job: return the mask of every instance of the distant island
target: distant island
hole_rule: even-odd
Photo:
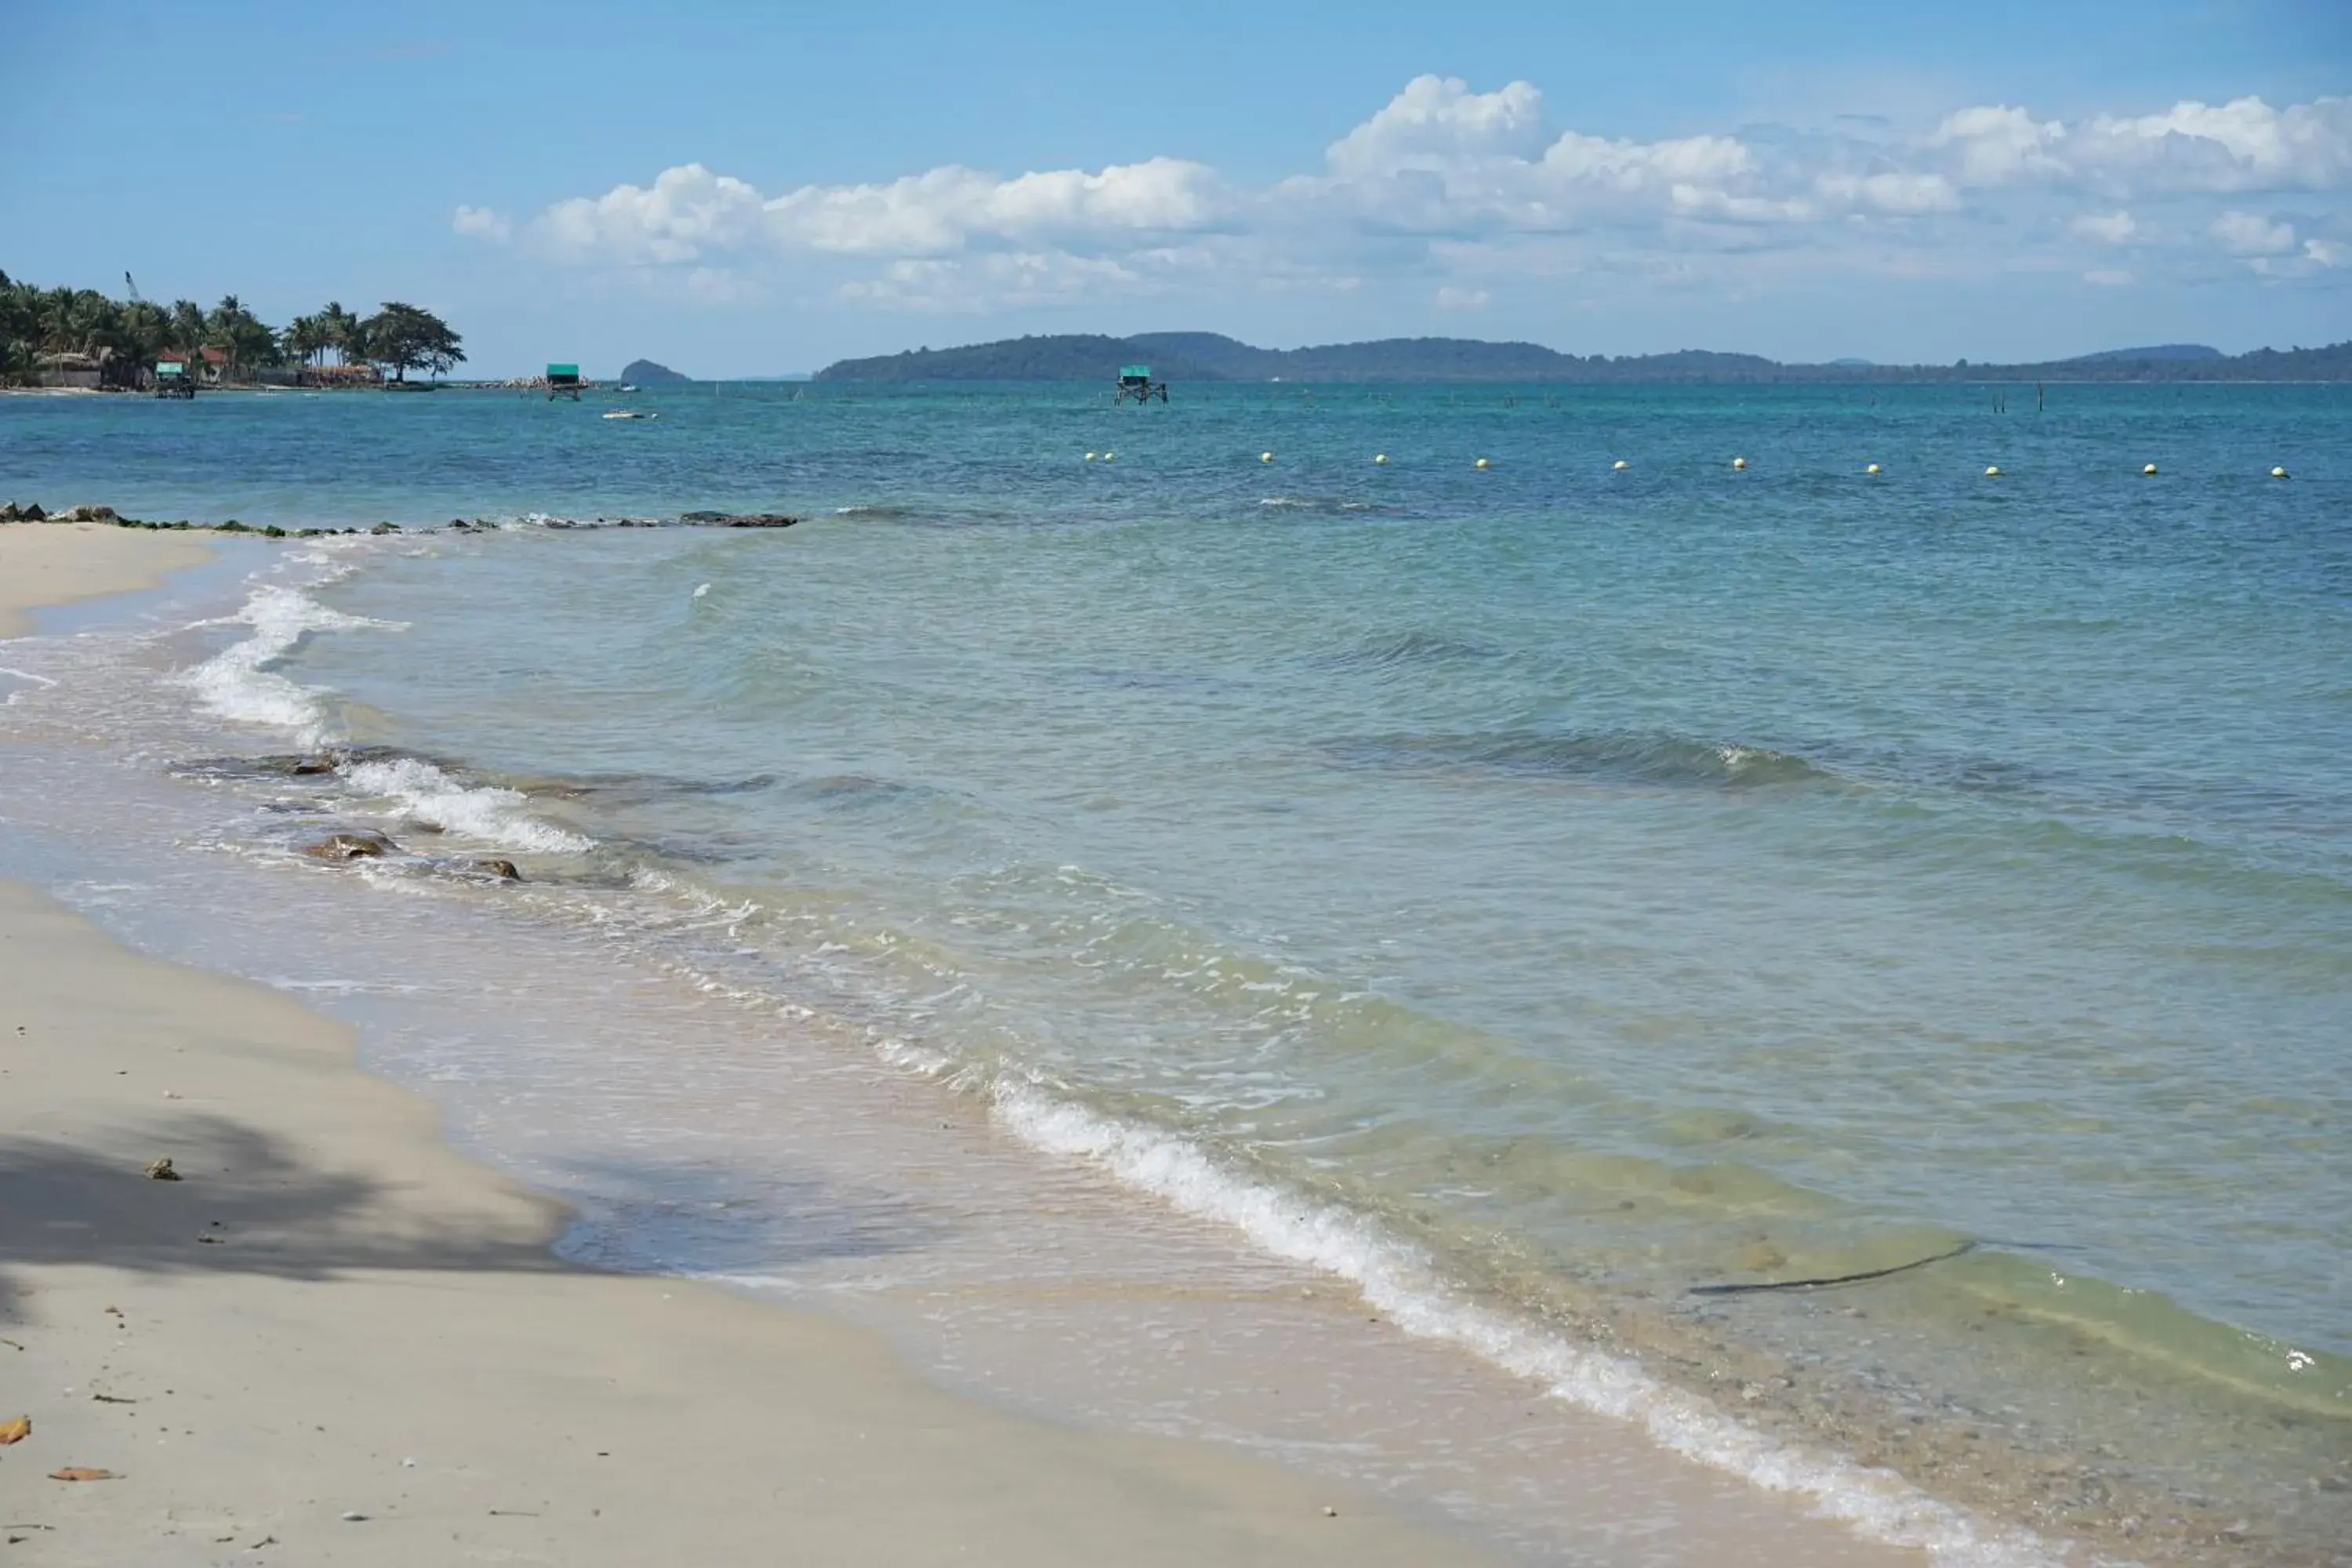
[[[1825,364],[1783,363],[1761,356],[1694,350],[1635,356],[1576,356],[1536,344],[1447,338],[1393,339],[1286,350],[1260,349],[1214,332],[1164,332],[1121,338],[1087,334],[1032,336],[966,346],[837,362],[814,374],[819,382],[1000,381],[1112,381],[1122,363],[1149,363],[1156,377],[1173,382],[1510,382],[1734,384],[1748,383],[2352,381],[2352,341],[2317,349],[2259,350],[2231,357],[2205,345],[2172,344],[2121,350],[2042,363],[1887,365],[1847,359]]]
[[[630,362],[623,370],[618,379],[623,383],[639,384],[689,382],[692,378],[650,360],[640,359]]]

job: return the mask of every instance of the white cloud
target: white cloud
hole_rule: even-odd
[[[2121,244],[2133,238],[2138,232],[2138,226],[2128,210],[2118,210],[2109,214],[2084,213],[2074,217],[2069,226],[2070,232],[2078,237],[2111,244]]]
[[[1962,107],[1916,138],[1843,121],[1833,133],[1758,127],[1644,141],[1553,123],[1542,91],[1526,80],[1479,92],[1461,78],[1422,75],[1327,147],[1320,166],[1251,188],[1183,157],[1003,175],[950,163],[882,182],[804,185],[775,195],[695,163],[551,205],[526,222],[478,206],[456,209],[456,231],[585,265],[652,270],[709,300],[739,297],[755,268],[814,267],[841,300],[876,307],[956,310],[1177,289],[1347,287],[1369,278],[1429,276],[1438,309],[1467,309],[1481,274],[1562,277],[1593,270],[1708,287],[1784,256],[1789,272],[1836,268],[1908,277],[1990,266],[2072,271],[2110,286],[2132,280],[2087,248],[2131,245],[2137,272],[2194,267],[2200,233],[2240,257],[2311,274],[2342,266],[2343,246],[2297,238],[2293,226],[2221,206],[2225,195],[2352,189],[2352,99],[2326,98],[2275,110],[2257,97],[2063,121],[2007,104]]]
[[[2095,286],[2118,288],[2130,286],[2135,280],[2133,273],[2126,269],[2112,268],[2095,268],[2083,272],[2083,280]]]
[[[1948,115],[1926,145],[1948,157],[1961,183],[1980,187],[2029,183],[2084,185],[2119,193],[2213,193],[2335,188],[2352,181],[2352,98],[2329,97],[2276,110],[2257,96],[2217,105],[2186,100],[2161,112],[2134,117],[2100,115],[2070,126],[2057,121],[2037,121],[2024,110],[2011,106],[1978,106]]]
[[[504,243],[510,237],[511,224],[508,218],[492,209],[461,205],[456,208],[452,220],[452,230],[457,234],[487,239],[494,243]]]
[[[1524,159],[1541,151],[1541,92],[1527,81],[1515,81],[1496,92],[1475,94],[1462,79],[1423,75],[1408,83],[1389,104],[1327,150],[1326,164],[1336,176],[1352,179],[1372,178],[1414,168],[1441,168],[1464,160],[1499,156]]]
[[[2244,211],[2227,211],[2212,222],[2209,232],[2226,250],[2240,256],[2274,255],[2294,248],[2294,234],[2292,225],[2273,222]]]
[[[1488,290],[1469,289],[1446,284],[1435,289],[1434,302],[1439,310],[1464,311],[1484,309],[1490,301]]]
[[[2060,121],[2036,122],[2024,109],[2010,106],[1974,106],[1948,114],[1927,141],[1927,148],[1948,153],[1954,163],[1956,178],[1969,185],[1996,185],[2027,179],[2062,177],[2068,168],[2057,153],[2068,132]]]
[[[2341,243],[2315,237],[2305,240],[2304,247],[2306,258],[2319,267],[2332,268],[2352,265],[2352,247]]]
[[[892,308],[942,312],[974,311],[1000,307],[1035,305],[1070,299],[1140,291],[1148,281],[1142,274],[1119,262],[1051,252],[991,253],[974,258],[904,259],[890,263],[878,276],[843,285],[837,292],[844,300]]]

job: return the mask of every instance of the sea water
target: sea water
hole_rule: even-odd
[[[465,1115],[544,1184],[593,1199],[578,1138],[622,1138],[645,1165],[575,1245],[585,1255],[803,1289],[868,1284],[923,1247],[808,1245],[779,1188],[719,1225],[683,1173],[757,1159],[845,1073],[983,1110],[992,1140],[1087,1168],[1155,1210],[1342,1281],[1392,1322],[1893,1538],[2025,1552],[2005,1524],[2152,1560],[2332,1561],[2352,1522],[2352,392],[2315,386],[1969,388],[1181,388],[1168,406],[1115,408],[1089,387],[693,386],[577,405],[496,394],[0,401],[0,491],[153,517],[405,531],[246,549],[211,612],[10,648],[1,721],[30,742],[105,734],[180,849],[260,861],[292,888],[302,832],[365,819],[416,851],[352,882],[382,903],[649,966],[625,1005],[731,1008],[727,1042],[677,1059],[652,1022],[600,1044],[588,1089],[575,1057],[522,1068],[494,1036],[413,1035],[409,1075],[496,1084]],[[952,1113],[929,1151],[909,1121],[841,1225],[867,1239],[903,1222],[893,1184],[972,1135]],[[1007,1339],[985,1354],[915,1311],[894,1324],[978,1384],[1039,1373]],[[1181,1380],[1112,1398],[1110,1358],[1056,1396],[1139,1426],[1191,1397]],[[968,1284],[1054,1223],[1008,1196],[959,1276]],[[604,526],[705,510],[800,514],[790,531]],[[1485,1509],[1543,1552],[1541,1473]],[[77,764],[34,744],[5,815]],[[514,888],[450,873],[490,855],[521,866]],[[1424,1408],[1412,1444],[1475,1446]],[[291,776],[270,756],[331,753],[333,773]],[[71,836],[71,803],[50,797],[39,830]],[[1144,1246],[1106,1221],[1097,1250]]]

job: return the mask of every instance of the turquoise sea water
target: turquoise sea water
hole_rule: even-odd
[[[1695,1387],[1731,1364],[1796,1371],[1748,1399],[1758,1424],[1873,1454],[1939,1494],[2108,1542],[2107,1494],[2254,1519],[2267,1560],[2324,1560],[2352,1530],[2352,393],[2336,387],[2052,388],[1181,388],[1167,407],[1112,408],[1090,388],[699,387],[572,405],[493,394],[0,401],[0,492],[148,515],[307,526],[491,519],[502,531],[337,543],[258,584],[236,627],[185,660],[228,752],[363,746],[329,784],[338,805],[519,859],[529,877],[732,914],[689,962],[706,980],[856,1022],[908,1071],[982,1092],[1031,1143],[1106,1162],[1159,1201],[1244,1223],[1250,1192],[1359,1219],[1476,1309],[1589,1335]],[[545,527],[702,509],[801,513],[789,531]],[[2104,1489],[2037,1513],[2017,1477],[2092,1454]],[[1691,1292],[1865,1273],[1944,1259],[1824,1291]]]

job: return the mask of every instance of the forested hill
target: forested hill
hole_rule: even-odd
[[[2352,381],[2352,341],[2320,349],[2262,350],[2231,357],[2200,345],[2168,344],[2036,363],[1908,365],[1782,363],[1761,356],[1694,350],[1641,356],[1566,355],[1538,344],[1446,338],[1395,339],[1285,350],[1260,349],[1213,332],[1170,332],[1119,338],[1098,335],[1038,336],[835,363],[815,374],[818,381],[889,382],[968,380],[1111,382],[1123,363],[1148,363],[1156,377],[1174,383],[1224,381],[1652,383],[2081,381],[2124,382],[2231,381]]]

